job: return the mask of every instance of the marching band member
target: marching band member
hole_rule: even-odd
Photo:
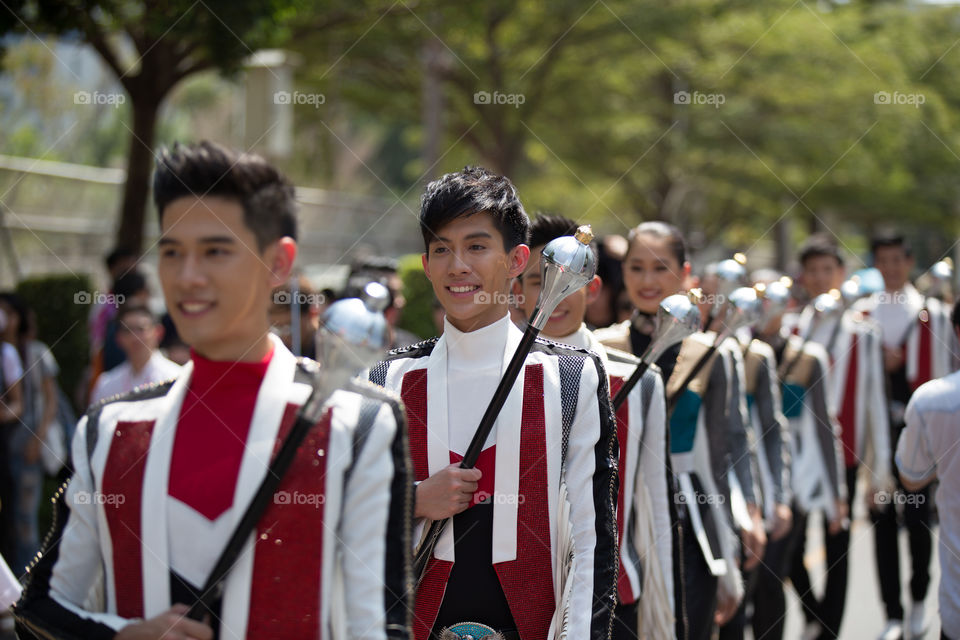
[[[743,587],[736,561],[737,540],[733,529],[727,473],[733,460],[748,454],[745,437],[731,443],[730,411],[733,388],[733,363],[728,350],[719,350],[685,390],[678,389],[679,384],[712,341],[712,336],[696,333],[662,355],[656,362],[665,375],[667,397],[681,394],[676,410],[669,418],[672,473],[676,473],[678,486],[674,500],[677,507],[674,544],[675,599],[677,615],[676,636],[683,639],[709,638],[715,623],[723,624],[735,613],[743,594]],[[654,315],[663,298],[684,290],[690,275],[685,243],[678,229],[661,222],[646,222],[633,229],[628,236],[630,244],[624,263],[625,286],[638,312],[632,319],[595,333],[601,344],[640,355],[650,342]]]
[[[335,392],[297,450],[292,463],[225,580],[221,597],[212,603],[203,622],[183,616],[196,603],[217,560],[313,388],[315,362],[297,360],[269,330],[270,291],[287,280],[297,251],[293,186],[263,159],[205,142],[163,153],[154,178],[154,195],[161,227],[158,271],[166,303],[181,337],[192,347],[192,360],[175,379],[141,388],[94,406],[79,423],[71,452],[75,474],[57,495],[55,526],[35,564],[16,612],[20,638],[262,638],[266,637],[408,639],[409,550],[412,495],[402,413],[394,397],[370,385]]]
[[[960,353],[950,321],[949,308],[939,300],[921,295],[908,280],[915,263],[910,247],[902,235],[887,235],[874,238],[871,247],[874,265],[884,277],[884,291],[876,293],[857,308],[866,313],[878,324],[881,331],[884,375],[889,411],[891,449],[895,451],[897,442],[904,427],[905,408],[914,390],[927,381],[945,376],[956,369]],[[927,486],[916,492],[909,492],[898,482],[898,495],[903,497],[902,512],[909,538],[912,573],[910,584],[912,603],[907,624],[912,637],[919,637],[925,630],[925,600],[930,580],[929,567],[932,551],[930,490]],[[877,570],[889,628],[900,628],[905,618],[901,598],[898,507],[888,494],[873,502],[870,512],[874,527]]]
[[[567,638],[607,640],[612,630],[617,578],[616,502],[618,493],[616,432],[602,359],[589,351],[536,340],[473,469],[459,469],[460,462],[505,368],[522,337],[509,315],[511,281],[525,270],[530,254],[527,242],[529,221],[510,180],[477,167],[445,175],[427,186],[421,202],[420,222],[424,243],[423,267],[446,314],[442,336],[396,351],[370,371],[370,380],[400,393],[406,407],[416,481],[416,515],[421,532],[427,520],[454,519],[440,537],[417,590],[413,629],[417,640],[500,634],[492,638],[546,640],[558,606],[567,607]],[[566,604],[553,579],[555,566],[568,560],[559,549],[567,510],[575,546],[568,584],[572,589]],[[569,505],[563,505],[562,485],[569,490]]]
[[[613,640],[634,640],[638,638],[665,638],[673,635],[673,577],[669,499],[666,470],[667,448],[663,384],[657,368],[647,370],[616,415],[621,479],[617,503],[617,521],[620,544],[617,618],[614,624]],[[542,331],[542,335],[558,342],[590,350],[600,356],[610,378],[610,391],[613,396],[630,376],[639,361],[628,353],[603,346],[584,323],[585,311],[602,286],[598,275],[586,287],[572,294],[559,304]],[[533,311],[542,284],[537,258],[545,245],[556,237],[573,234],[577,227],[575,221],[559,216],[540,215],[530,225],[530,243],[532,257],[525,271],[515,281],[514,292],[528,317]]]
[[[784,324],[797,334],[805,336],[824,347],[830,360],[829,379],[837,405],[833,409],[841,428],[841,439],[845,471],[845,483],[848,493],[844,519],[848,519],[856,486],[857,472],[862,464],[869,473],[870,495],[886,490],[892,482],[888,419],[886,414],[879,330],[875,323],[853,309],[844,309],[836,319],[813,325],[814,309],[809,305],[799,313],[784,318]],[[809,627],[822,626],[821,638],[835,638],[839,632],[845,605],[848,563],[849,528],[826,523],[825,541],[827,561],[827,583],[823,598],[817,602],[809,596],[804,604]],[[816,235],[808,239],[800,252],[801,274],[800,283],[811,298],[839,289],[844,281],[844,263],[837,246],[828,238]],[[796,573],[806,573],[801,563]]]

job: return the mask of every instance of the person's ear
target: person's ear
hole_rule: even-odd
[[[511,278],[515,278],[523,273],[526,268],[528,262],[531,254],[529,246],[523,244],[519,244],[510,251],[508,255],[509,263],[509,274]]]
[[[423,253],[421,256],[422,264],[425,274],[428,280],[432,281],[427,253]]]
[[[602,279],[597,274],[586,284],[586,301],[587,305],[591,304],[599,298],[603,285]]]
[[[165,327],[159,323],[155,325],[155,344],[158,345],[161,343],[165,334]]]
[[[275,288],[285,283],[289,278],[292,271],[297,252],[296,240],[288,236],[284,236],[275,243],[269,263],[270,269],[270,278],[269,282],[271,289]]]

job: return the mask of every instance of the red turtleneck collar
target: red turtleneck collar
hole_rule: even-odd
[[[172,454],[168,493],[212,521],[216,519],[232,506],[236,484],[259,389],[275,351],[272,342],[269,353],[260,361],[250,362],[217,361],[208,359],[191,350],[193,371],[180,413]]]

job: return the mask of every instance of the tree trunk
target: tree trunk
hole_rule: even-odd
[[[151,95],[140,97],[130,92],[134,120],[127,163],[127,174],[120,214],[120,222],[116,236],[116,246],[140,253],[143,248],[144,225],[153,161],[156,124],[160,102]]]

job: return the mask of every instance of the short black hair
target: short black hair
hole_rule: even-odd
[[[844,266],[844,261],[837,244],[832,237],[825,233],[816,233],[809,236],[801,247],[799,254],[799,261],[802,267],[810,258],[825,256],[834,258],[840,266]]]
[[[904,235],[895,233],[881,233],[873,236],[871,240],[871,255],[875,257],[878,249],[883,248],[898,248],[902,249],[906,257],[912,256],[912,249],[909,243],[906,239]]]
[[[532,248],[544,246],[556,238],[574,235],[580,226],[573,220],[564,216],[552,214],[540,213],[531,221],[529,229],[529,240],[528,245]],[[595,262],[598,261],[598,252],[594,241],[589,244],[594,254]]]
[[[456,218],[486,212],[492,216],[494,225],[503,237],[504,250],[509,251],[521,244],[527,244],[529,231],[529,219],[519,199],[516,188],[508,178],[494,173],[482,167],[467,166],[461,171],[447,174],[428,184],[421,198],[421,207],[419,219],[425,250],[429,249],[430,242],[435,240],[440,229]]]
[[[115,317],[118,326],[123,324],[124,319],[128,316],[135,314],[140,314],[148,316],[153,324],[157,324],[157,317],[148,307],[138,304],[125,304],[120,306]]]
[[[30,308],[24,299],[17,294],[11,291],[0,293],[0,300],[6,303],[19,318],[18,335],[18,339],[23,339],[31,331],[33,319],[30,312]]]
[[[639,224],[628,233],[628,253],[638,235],[650,235],[658,239],[667,239],[671,251],[681,267],[688,261],[687,246],[684,236],[678,227],[662,221],[650,221]]]
[[[119,276],[113,283],[113,292],[117,297],[120,303],[123,304],[124,300],[133,296],[140,292],[148,290],[147,280],[143,274],[135,270],[131,270]]]
[[[529,245],[531,248],[544,245],[556,238],[569,235],[573,235],[577,230],[578,226],[576,222],[566,217],[559,215],[539,214],[531,222],[529,229]]]
[[[293,186],[279,171],[258,155],[235,152],[213,142],[204,141],[188,145],[175,144],[172,150],[161,151],[154,177],[154,199],[161,222],[165,208],[174,201],[183,197],[217,196],[237,201],[243,207],[245,223],[256,237],[258,249],[262,251],[269,244],[286,236],[296,239],[297,233],[295,196]]]
[[[110,251],[105,257],[105,264],[109,271],[111,269],[122,260],[127,259],[137,260],[139,257],[137,253],[125,247],[119,247]]]

